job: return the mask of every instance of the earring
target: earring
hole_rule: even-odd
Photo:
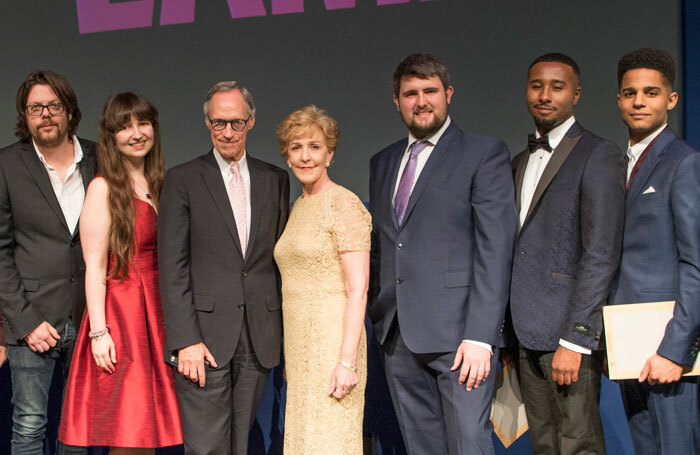
[[[291,168],[292,167],[290,163],[288,161],[287,163],[289,168]]]
[[[329,168],[330,166],[330,162],[327,162],[325,165],[326,168]]]

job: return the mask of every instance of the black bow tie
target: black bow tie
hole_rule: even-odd
[[[539,147],[549,152],[553,150],[549,143],[548,137],[547,135],[541,136],[538,140],[534,134],[530,133],[528,136],[528,149],[530,153],[535,152]]]

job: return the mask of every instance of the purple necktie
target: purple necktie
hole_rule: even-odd
[[[394,203],[395,213],[397,217],[399,225],[401,225],[406,211],[407,206],[413,186],[417,163],[417,157],[429,144],[429,142],[414,142],[410,148],[410,155],[402,174],[395,197]]]

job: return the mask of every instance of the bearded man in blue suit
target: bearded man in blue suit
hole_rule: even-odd
[[[700,427],[699,376],[680,378],[684,368],[695,362],[700,344],[700,153],[678,138],[668,126],[668,112],[676,106],[679,96],[673,89],[675,62],[667,52],[655,49],[639,49],[622,56],[618,66],[618,102],[622,117],[629,130],[626,215],[622,255],[617,284],[611,295],[611,303],[618,304],[675,300],[674,315],[666,327],[664,336],[655,354],[648,359],[638,380],[621,380],[620,385],[636,454],[700,454]]]
[[[370,160],[370,208],[373,220],[370,303],[368,312],[374,324],[375,334],[383,349],[388,384],[406,447],[411,454],[494,454],[489,417],[496,374],[489,374],[495,368],[508,293],[513,247],[517,224],[508,150],[504,143],[494,138],[464,132],[448,117],[448,108],[454,92],[446,66],[431,54],[414,54],[403,60],[394,72],[394,102],[409,131],[408,136],[382,150]]]

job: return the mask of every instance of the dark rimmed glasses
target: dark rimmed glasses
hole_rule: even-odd
[[[48,104],[34,104],[26,105],[25,108],[27,115],[34,117],[41,116],[45,108],[47,109],[50,115],[59,115],[65,113],[65,105],[60,102],[55,102]]]
[[[237,132],[243,131],[251,117],[250,114],[247,119],[234,119],[230,120],[218,119],[212,119],[207,116],[211,126],[214,131],[222,131],[226,129],[227,124],[230,124],[232,129]]]

